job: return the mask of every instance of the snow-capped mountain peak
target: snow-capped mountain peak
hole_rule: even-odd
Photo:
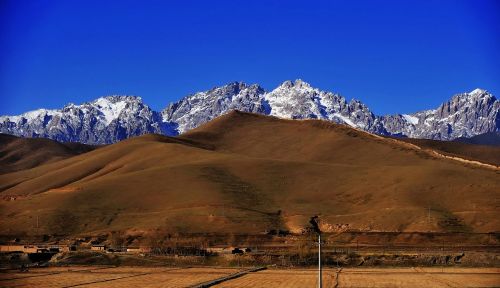
[[[231,110],[239,110],[247,112],[260,113],[264,112],[266,108],[262,101],[262,96],[265,91],[258,84],[249,85],[243,82],[233,82],[226,85],[214,88],[204,92],[198,92],[188,96],[175,103],[171,103],[167,108],[162,111],[163,121],[172,125],[176,126],[176,133],[182,133],[209,121]]]
[[[500,131],[500,102],[495,97],[485,90],[477,88],[468,93],[455,94],[450,100],[440,105],[437,109],[433,109],[415,113],[410,115],[400,115],[410,126],[399,120],[397,116],[383,116],[382,119],[384,126],[389,134],[403,135],[413,138],[422,138],[446,140],[451,140],[460,137],[470,137],[488,132]]]
[[[480,95],[489,93],[485,90],[480,88],[477,88],[472,91],[467,94],[471,95]]]
[[[25,113],[18,116],[6,116],[0,117],[0,132],[28,137],[43,137],[63,141],[71,141],[92,144],[103,144],[116,142],[130,137],[147,133],[166,133],[171,130],[167,124],[162,123],[160,114],[152,110],[142,102],[141,97],[113,95],[99,98],[93,101],[77,105],[71,103],[59,110],[51,110],[41,109]]]
[[[477,88],[467,93],[462,93],[454,95],[448,102],[458,102],[472,103],[475,101],[482,101],[485,99],[489,100],[490,99],[496,99],[495,97],[486,90],[478,88]]]
[[[105,125],[109,125],[113,120],[117,119],[125,108],[131,103],[142,103],[142,99],[140,97],[130,96],[125,96],[113,95],[111,96],[101,97],[93,101],[88,104],[94,107],[101,112],[101,118],[105,123]]]
[[[277,89],[281,88],[282,89],[288,89],[292,88],[299,89],[310,89],[311,87],[311,85],[301,79],[296,79],[295,81],[287,80],[282,83]]]
[[[328,120],[371,131],[372,127],[377,131],[375,115],[370,111],[368,107],[358,100],[352,99],[348,102],[345,98],[338,94],[314,88],[309,84],[299,79],[293,81],[286,81],[274,90],[264,95],[264,98],[271,108],[270,115],[283,118],[300,119],[306,119],[308,118]]]

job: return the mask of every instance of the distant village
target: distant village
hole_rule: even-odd
[[[126,246],[119,247],[103,244],[77,245],[51,244],[0,244],[0,253],[19,253],[34,254],[49,253],[53,254],[63,252],[91,250],[92,251],[110,253],[129,253],[144,254],[148,253],[159,254],[184,254],[190,255],[199,254],[197,255],[206,254],[242,254],[252,252],[252,248],[230,247],[212,247],[201,250],[196,248],[182,247],[184,249],[175,251],[170,249],[165,249],[159,250],[159,248],[153,248],[145,246],[134,246],[124,247]]]
[[[28,253],[57,253],[62,252],[77,251],[77,245],[62,245],[34,244],[30,245],[16,244],[7,244],[5,245],[0,245],[0,252],[5,253],[13,252]],[[114,252],[143,253],[146,253],[150,251],[150,249],[146,247],[130,247],[112,248],[106,245],[97,244],[93,244],[86,248],[91,251]],[[78,249],[81,250],[81,248]]]

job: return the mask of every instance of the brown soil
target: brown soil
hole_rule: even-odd
[[[135,267],[119,268],[96,266],[98,267],[66,267],[36,268],[24,273],[16,273],[12,271],[0,274],[0,286],[5,287],[37,287],[41,288],[52,287],[124,287],[195,287],[201,283],[234,274],[239,269],[201,268],[139,268]],[[498,268],[420,268],[345,268],[341,269],[329,268],[324,269],[322,279],[324,287],[410,287],[414,288],[433,287],[498,287],[500,281]],[[247,274],[241,277],[223,282],[213,287],[248,287],[252,288],[277,287],[317,287],[317,272],[313,269],[270,269]]]
[[[478,161],[498,166],[500,166],[500,146],[491,146],[470,144],[452,141],[443,141],[424,139],[401,138],[397,138],[398,140],[414,144],[424,149],[434,150],[449,156],[460,157],[471,160]]]
[[[14,136],[0,133],[0,174],[8,173],[31,168],[39,166],[43,164],[55,162],[64,159],[87,152],[94,150],[97,146],[86,145],[79,143],[61,143],[53,140],[41,138],[21,138]]]
[[[402,141],[376,136],[344,126],[316,120],[295,121],[238,112],[232,112],[179,137],[147,135],[127,140],[80,155],[17,172],[0,175],[0,235],[36,234],[58,234],[73,235],[105,233],[110,231],[127,230],[135,233],[158,228],[174,233],[220,232],[257,234],[272,230],[299,232],[306,226],[312,215],[321,215],[322,224],[330,230],[391,231],[483,232],[500,231],[498,212],[500,185],[498,169],[445,158]]]

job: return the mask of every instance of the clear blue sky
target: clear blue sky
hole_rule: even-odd
[[[319,88],[341,93],[349,99],[355,98],[367,103],[376,114],[410,112],[435,107],[455,94],[480,87],[500,96],[500,1],[473,0],[469,1],[449,0],[286,1],[188,1],[136,1],[74,0],[68,1],[0,0],[0,115],[15,114],[38,108],[60,108],[69,102],[80,103],[111,94],[141,95],[146,103],[158,110],[188,94],[235,81],[260,84],[269,91],[285,80],[300,78]]]

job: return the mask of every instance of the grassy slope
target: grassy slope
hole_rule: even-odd
[[[496,146],[500,146],[500,131],[495,131],[497,132],[489,132],[471,137],[472,138],[468,138],[460,137],[454,140],[456,142],[466,143],[470,144],[483,145]]]
[[[18,233],[24,231],[30,233],[77,233],[129,229],[144,230],[158,227],[181,232],[237,232],[256,233],[278,228],[296,231],[305,226],[310,216],[319,213],[328,224],[347,224],[354,229],[389,231],[499,231],[499,223],[496,211],[500,187],[498,171],[464,164],[456,161],[437,158],[406,143],[375,136],[343,126],[320,121],[292,121],[237,112],[232,112],[177,138],[149,135],[134,138],[81,155],[31,169],[0,176],[0,192],[4,200],[0,202],[0,234]],[[428,221],[428,207],[431,207],[431,222]],[[41,224],[35,229],[37,215]]]
[[[452,141],[444,141],[424,139],[402,138],[398,140],[414,144],[424,149],[431,149],[450,156],[460,157],[493,165],[500,166],[500,146],[490,146],[464,143]]]
[[[37,138],[20,138],[12,135],[0,134],[0,174],[3,174],[28,169],[47,163],[55,162],[60,160],[93,150],[97,147],[78,143],[61,143],[49,139]]]

